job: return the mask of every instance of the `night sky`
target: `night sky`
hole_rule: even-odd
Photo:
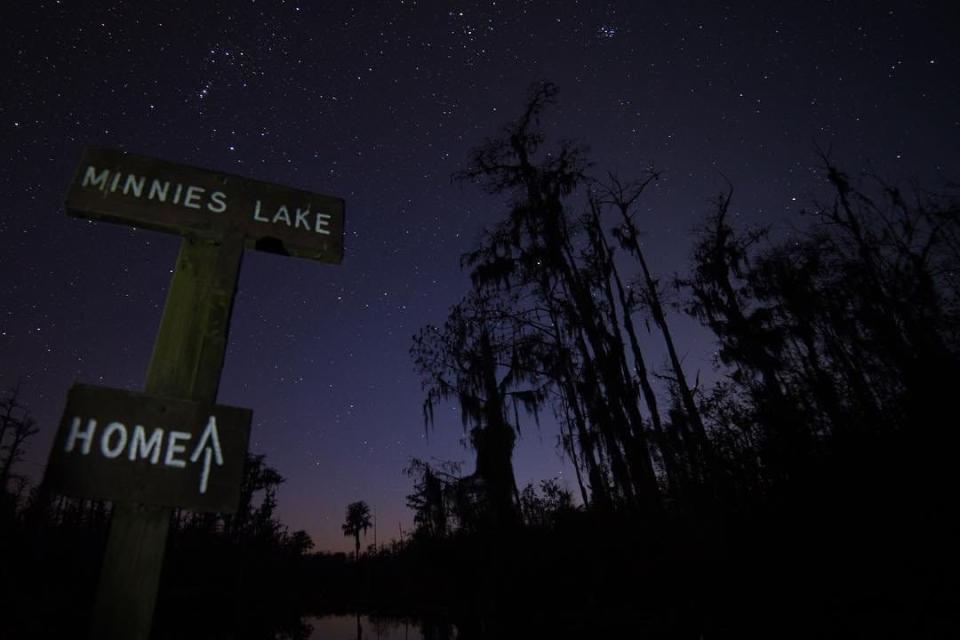
[[[18,471],[40,478],[68,388],[75,381],[141,390],[180,238],[66,217],[62,201],[84,145],[99,145],[342,197],[347,202],[345,258],[341,266],[252,252],[245,256],[218,402],[254,409],[251,447],[288,479],[279,493],[280,520],[311,533],[319,549],[348,550],[353,543],[339,531],[346,503],[365,499],[377,514],[379,542],[412,528],[404,500],[412,481],[401,472],[412,456],[473,462],[453,406],[439,415],[436,429],[424,432],[421,387],[408,354],[412,334],[425,323],[439,323],[467,286],[457,260],[505,210],[503,201],[450,179],[473,147],[520,113],[529,84],[548,79],[560,87],[559,103],[544,119],[548,134],[589,144],[596,175],[637,176],[651,161],[666,172],[644,203],[646,245],[653,268],[666,275],[685,269],[692,229],[729,178],[735,187],[734,210],[742,224],[767,223],[782,231],[805,224],[799,212],[821,188],[814,145],[832,149],[834,160],[854,173],[864,169],[934,188],[960,178],[960,17],[955,2],[490,2],[41,2],[5,3],[0,15],[4,72],[0,81],[0,267],[0,387],[21,384],[22,398],[42,426]],[[556,449],[556,430],[549,420],[525,426],[514,458],[519,483],[571,474]],[[689,373],[710,368],[712,344],[679,317],[676,324]]]

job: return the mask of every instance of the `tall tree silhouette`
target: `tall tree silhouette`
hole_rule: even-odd
[[[619,502],[655,512],[660,506],[659,485],[648,429],[648,419],[656,432],[660,425],[653,391],[645,387],[644,362],[638,346],[629,358],[621,325],[633,323],[632,310],[623,307],[627,297],[615,295],[612,280],[623,282],[596,210],[577,216],[576,209],[583,205],[587,163],[584,148],[564,141],[554,150],[545,150],[539,118],[556,97],[556,88],[548,83],[535,86],[522,116],[473,152],[469,168],[461,173],[460,178],[476,182],[493,194],[509,194],[513,199],[507,217],[487,233],[478,249],[465,255],[462,263],[470,268],[473,286],[480,291],[508,291],[537,315],[534,328],[551,348],[540,352],[544,357],[533,366],[553,381],[555,411],[567,425],[562,442],[588,479],[593,501],[599,506]],[[640,411],[645,400],[649,410],[647,418]]]
[[[541,377],[527,365],[540,344],[525,328],[511,306],[478,294],[470,294],[459,304],[454,306],[442,328],[427,326],[415,336],[411,352],[427,393],[424,407],[427,424],[433,424],[436,403],[454,399],[459,405],[463,428],[469,428],[470,443],[476,452],[476,469],[474,477],[486,508],[486,516],[494,527],[510,526],[518,520],[518,494],[512,464],[512,457],[519,420],[519,406],[535,413],[545,400]]]
[[[349,504],[346,509],[345,520],[341,527],[344,535],[348,537],[353,536],[355,540],[355,560],[359,560],[360,544],[360,535],[363,534],[372,526],[371,515],[369,507],[364,501],[358,501]]]
[[[613,235],[622,249],[635,259],[640,268],[640,300],[649,313],[663,338],[673,375],[673,386],[676,390],[682,409],[686,415],[684,420],[674,422],[679,428],[679,435],[686,446],[690,461],[700,466],[699,471],[703,471],[703,464],[708,454],[708,443],[706,431],[693,392],[688,383],[666,315],[659,283],[650,269],[640,241],[641,231],[636,219],[636,203],[647,187],[659,178],[659,173],[651,168],[645,178],[624,184],[617,176],[611,174],[607,183],[602,186],[602,201],[612,207],[619,216],[618,224],[613,228]],[[659,419],[649,391],[644,387],[644,394],[651,408],[656,429],[660,432]],[[631,346],[635,341],[635,334],[631,329]],[[633,348],[634,358],[638,358],[639,349]],[[686,429],[687,423],[692,428]]]
[[[679,282],[693,294],[687,310],[707,325],[718,337],[720,344],[718,355],[721,364],[731,368],[731,380],[746,390],[750,399],[746,422],[759,428],[755,442],[761,446],[767,463],[768,477],[781,473],[789,475],[797,468],[809,447],[805,442],[805,423],[792,396],[786,393],[783,384],[783,330],[772,319],[771,310],[755,298],[749,282],[751,272],[750,249],[764,237],[765,231],[760,229],[741,236],[728,224],[728,214],[733,194],[732,189],[715,199],[715,208],[704,224],[694,249],[694,268],[690,278]]]
[[[27,440],[39,432],[35,420],[18,400],[19,388],[14,388],[0,397],[0,500],[12,502],[9,506],[16,508],[20,497],[25,488],[26,480],[18,476],[15,490],[9,494],[10,480],[14,477],[12,472],[15,464],[21,460]]]
[[[240,541],[256,541],[266,542],[279,539],[282,526],[276,518],[277,494],[279,487],[285,480],[276,469],[267,464],[263,454],[247,454],[240,494],[240,503],[236,512],[232,515],[225,517],[223,529],[227,537]],[[194,526],[204,522],[206,526],[216,528],[216,523],[202,513],[191,516]]]
[[[444,462],[438,468],[424,461],[414,458],[404,472],[415,480],[413,492],[407,496],[407,505],[414,513],[414,522],[417,534],[433,539],[445,537],[450,531],[452,519],[463,521],[465,515],[459,512],[455,494],[456,487],[460,481],[458,463]]]

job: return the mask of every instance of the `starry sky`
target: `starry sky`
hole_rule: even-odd
[[[412,457],[472,462],[454,406],[446,407],[428,434],[421,418],[422,391],[408,354],[412,334],[425,323],[439,323],[467,286],[457,260],[505,210],[503,200],[450,180],[473,147],[519,113],[530,83],[549,79],[560,87],[559,103],[543,120],[549,135],[588,143],[596,175],[636,176],[651,162],[666,172],[642,204],[650,265],[664,275],[685,269],[692,229],[729,178],[736,188],[734,212],[742,224],[764,223],[784,231],[804,224],[799,212],[823,187],[814,150],[818,144],[852,172],[866,170],[935,188],[960,179],[960,16],[954,2],[783,1],[779,2],[501,1],[255,2],[37,1],[0,8],[0,51],[5,62],[0,84],[0,268],[0,387],[16,386],[42,428],[18,470],[40,478],[69,386],[75,381],[141,390],[180,238],[128,227],[66,218],[62,200],[84,145],[98,145],[338,196],[347,201],[345,259],[339,266],[248,251],[244,262],[218,402],[254,409],[251,447],[287,478],[279,494],[279,516],[289,527],[307,529],[321,550],[349,550],[340,530],[346,503],[363,498],[376,512],[380,542],[412,527],[404,501],[412,482],[401,471]],[[572,473],[557,452],[555,425],[525,425],[514,459],[519,483],[558,476],[573,489]],[[674,318],[688,370],[710,371],[710,339],[682,318]]]

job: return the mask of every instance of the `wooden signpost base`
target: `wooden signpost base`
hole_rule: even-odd
[[[219,243],[188,236],[183,237],[147,376],[146,393],[212,403],[216,400],[226,348],[231,314],[244,247],[243,234],[227,232]],[[91,638],[98,640],[148,640],[171,516],[171,508],[151,505],[115,503],[94,610]]]
[[[171,508],[158,506],[116,503],[112,514],[108,542],[101,570],[90,639],[148,639],[150,634],[152,618],[172,512]]]

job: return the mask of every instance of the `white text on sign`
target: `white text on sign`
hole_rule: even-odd
[[[225,213],[229,206],[229,197],[225,191],[207,189],[203,187],[123,172],[87,165],[80,185],[85,189],[93,188],[107,195],[117,193],[142,200],[173,204],[187,209],[206,210],[212,213]],[[246,216],[256,222],[285,226],[295,230],[301,230],[322,235],[331,235],[332,214],[318,211],[311,211],[311,206],[295,207],[284,204],[269,210],[257,199],[251,211],[244,212]]]
[[[72,417],[64,448],[65,453],[78,453],[85,456],[93,452],[109,459],[115,459],[125,455],[129,461],[148,460],[150,464],[183,469],[190,463],[196,463],[203,455],[203,466],[199,489],[200,494],[206,493],[212,463],[223,466],[223,458],[215,416],[211,415],[203,432],[188,457],[186,453],[193,436],[190,432],[157,428],[152,429],[149,434],[143,425],[135,425],[131,428],[118,421],[109,422],[103,429],[98,431],[98,422],[94,419],[85,420],[79,416]]]

